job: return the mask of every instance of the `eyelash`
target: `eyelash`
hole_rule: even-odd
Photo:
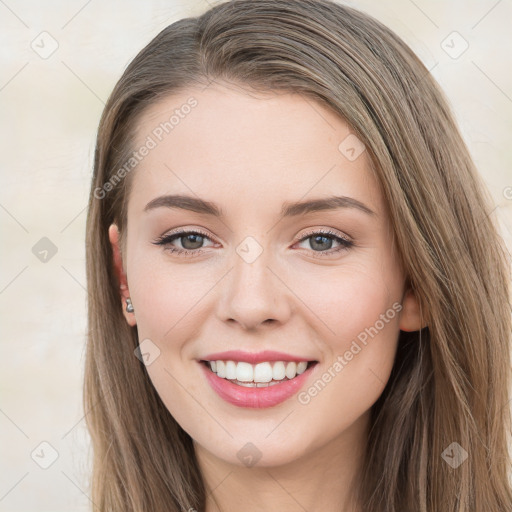
[[[348,239],[335,234],[333,231],[327,230],[325,231],[312,231],[305,234],[301,237],[295,240],[295,243],[303,242],[314,235],[318,235],[334,239],[341,244],[339,247],[333,250],[325,251],[312,251],[315,257],[322,258],[349,249],[354,246],[354,242]],[[153,242],[152,243],[156,245],[165,246],[169,245],[176,239],[184,237],[187,235],[194,234],[210,239],[210,237],[205,233],[199,230],[191,230],[189,231],[182,231],[170,234],[163,235]],[[193,257],[198,256],[203,252],[201,248],[192,250],[180,249],[173,247],[166,247],[165,250],[186,257]]]

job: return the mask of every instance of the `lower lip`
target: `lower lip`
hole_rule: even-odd
[[[205,363],[199,362],[207,379],[211,386],[221,398],[230,403],[239,407],[258,408],[264,408],[271,407],[283,402],[298,392],[312,373],[317,363],[311,365],[301,374],[290,380],[286,380],[281,383],[266,387],[246,387],[235,384],[226,379],[219,377],[207,367]]]

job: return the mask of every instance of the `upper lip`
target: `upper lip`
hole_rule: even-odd
[[[307,362],[315,360],[275,351],[267,350],[255,353],[248,352],[237,350],[231,350],[229,351],[213,353],[205,356],[200,360],[213,361],[221,360],[225,361],[232,360],[238,362],[246,362],[252,364],[256,364],[261,362],[280,361],[292,361],[299,362],[303,361]]]

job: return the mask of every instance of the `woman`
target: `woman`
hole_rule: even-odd
[[[87,259],[90,328],[86,360],[85,401],[94,454],[92,500],[100,511],[341,510],[348,511],[512,511],[509,471],[510,295],[504,246],[489,216],[490,202],[439,87],[416,56],[394,33],[366,14],[326,0],[238,0],[215,6],[199,17],[180,20],[163,30],[131,62],[108,100],[99,127],[87,225]]]

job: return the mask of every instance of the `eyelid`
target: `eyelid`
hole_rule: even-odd
[[[309,228],[306,232],[302,232],[300,235],[296,235],[293,241],[296,242],[301,241],[306,238],[314,234],[320,234],[331,235],[335,237],[338,237],[348,242],[353,242],[351,237],[339,231],[328,228],[315,227],[313,228]]]
[[[179,227],[181,228],[176,228],[169,231],[164,232],[158,239],[166,238],[178,234],[187,234],[191,232],[200,234],[211,239],[213,238],[211,235],[201,228],[193,227]]]

